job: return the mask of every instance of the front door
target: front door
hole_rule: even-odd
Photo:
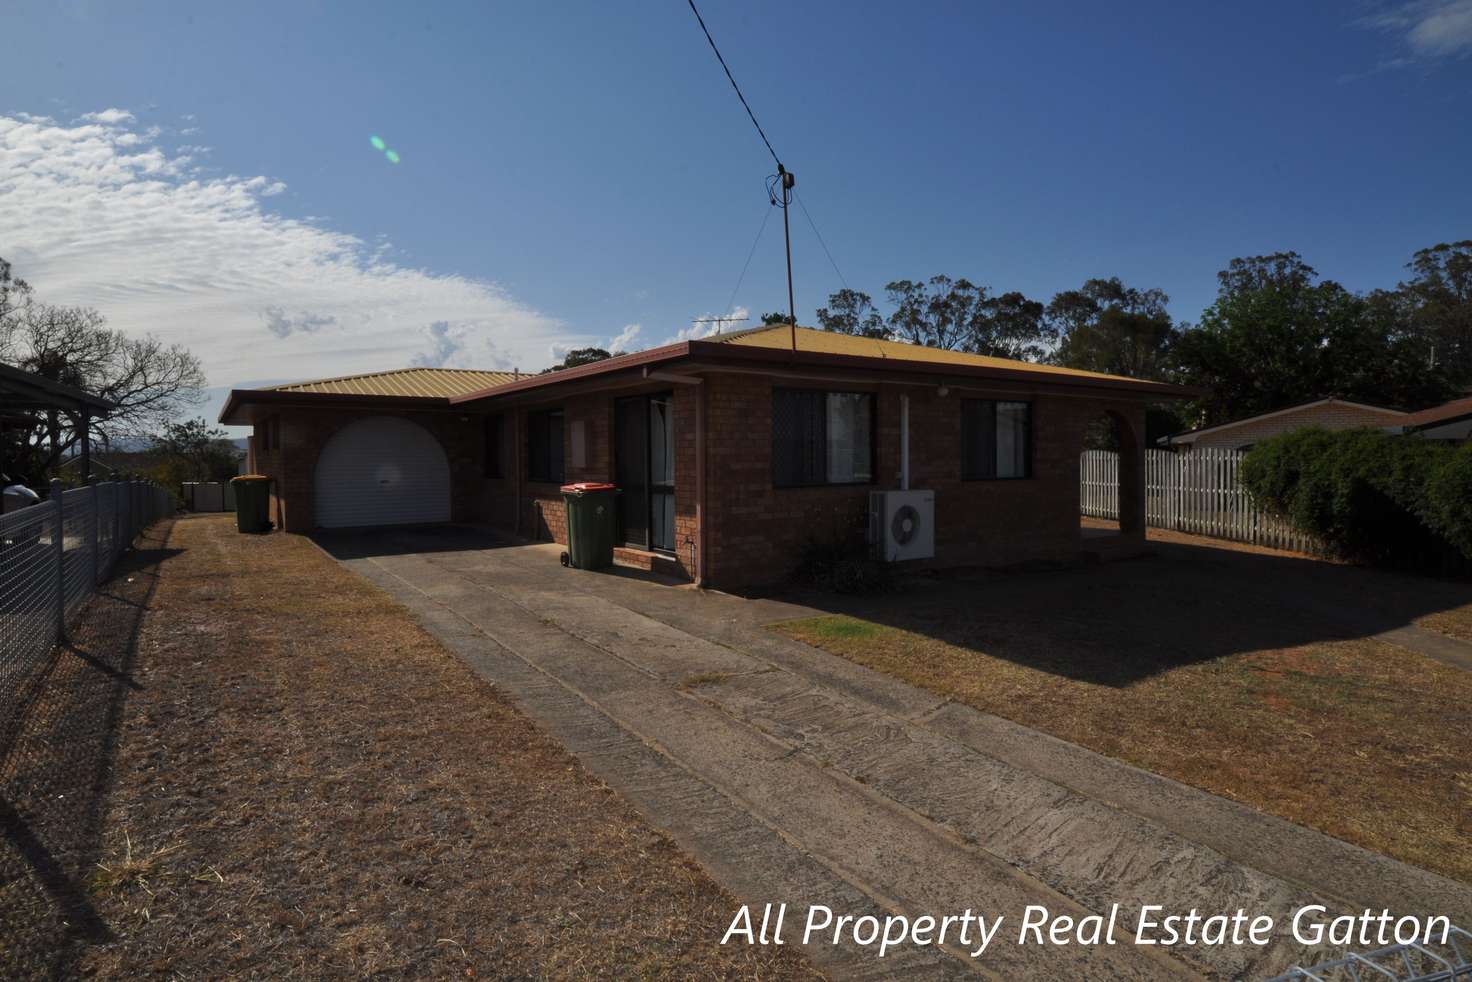
[[[674,525],[674,447],[673,402],[671,392],[619,399],[615,405],[615,479],[622,492],[619,499],[620,539],[628,545],[645,549],[673,552],[676,548]]]

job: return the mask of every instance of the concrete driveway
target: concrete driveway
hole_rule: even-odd
[[[820,903],[843,915],[1004,914],[1007,921],[982,955],[971,956],[978,944],[898,948],[884,956],[851,943],[809,945],[810,956],[837,977],[940,977],[1153,979],[1201,976],[1260,978],[1324,957],[1329,950],[1305,950],[1286,934],[1292,912],[1314,902],[1334,913],[1446,914],[1464,924],[1472,914],[1470,888],[934,696],[762,629],[762,624],[810,613],[802,608],[662,585],[630,572],[588,573],[560,568],[555,545],[510,545],[476,529],[438,528],[321,536],[324,548],[407,605],[433,634],[503,690],[709,869],[744,903],[788,903],[787,941],[795,944],[807,906]],[[1130,944],[1138,910],[1148,903],[1171,913],[1262,913],[1276,918],[1279,938],[1266,947],[1222,945],[1171,949]],[[1017,944],[1018,927],[1029,904],[1076,918],[1109,911],[1120,904],[1118,946]]]

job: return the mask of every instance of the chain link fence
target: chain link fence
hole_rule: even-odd
[[[116,481],[63,491],[59,482],[53,482],[49,497],[40,503],[0,517],[0,717],[8,713],[35,673],[45,665],[51,647],[66,637],[67,628],[141,530],[173,512],[173,498],[166,489],[144,481]]]

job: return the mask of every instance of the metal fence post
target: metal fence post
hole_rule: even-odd
[[[120,484],[115,477],[112,483],[112,506],[111,510],[113,527],[109,550],[109,573],[120,549],[121,519]]]
[[[55,634],[57,643],[64,642],[66,635],[65,613],[66,601],[64,561],[64,519],[63,486],[59,479],[53,478],[49,486],[49,495],[53,503],[52,557],[55,564]]]

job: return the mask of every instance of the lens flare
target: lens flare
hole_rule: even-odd
[[[399,154],[391,149],[385,152],[385,155],[390,162],[396,164],[400,162]]]

